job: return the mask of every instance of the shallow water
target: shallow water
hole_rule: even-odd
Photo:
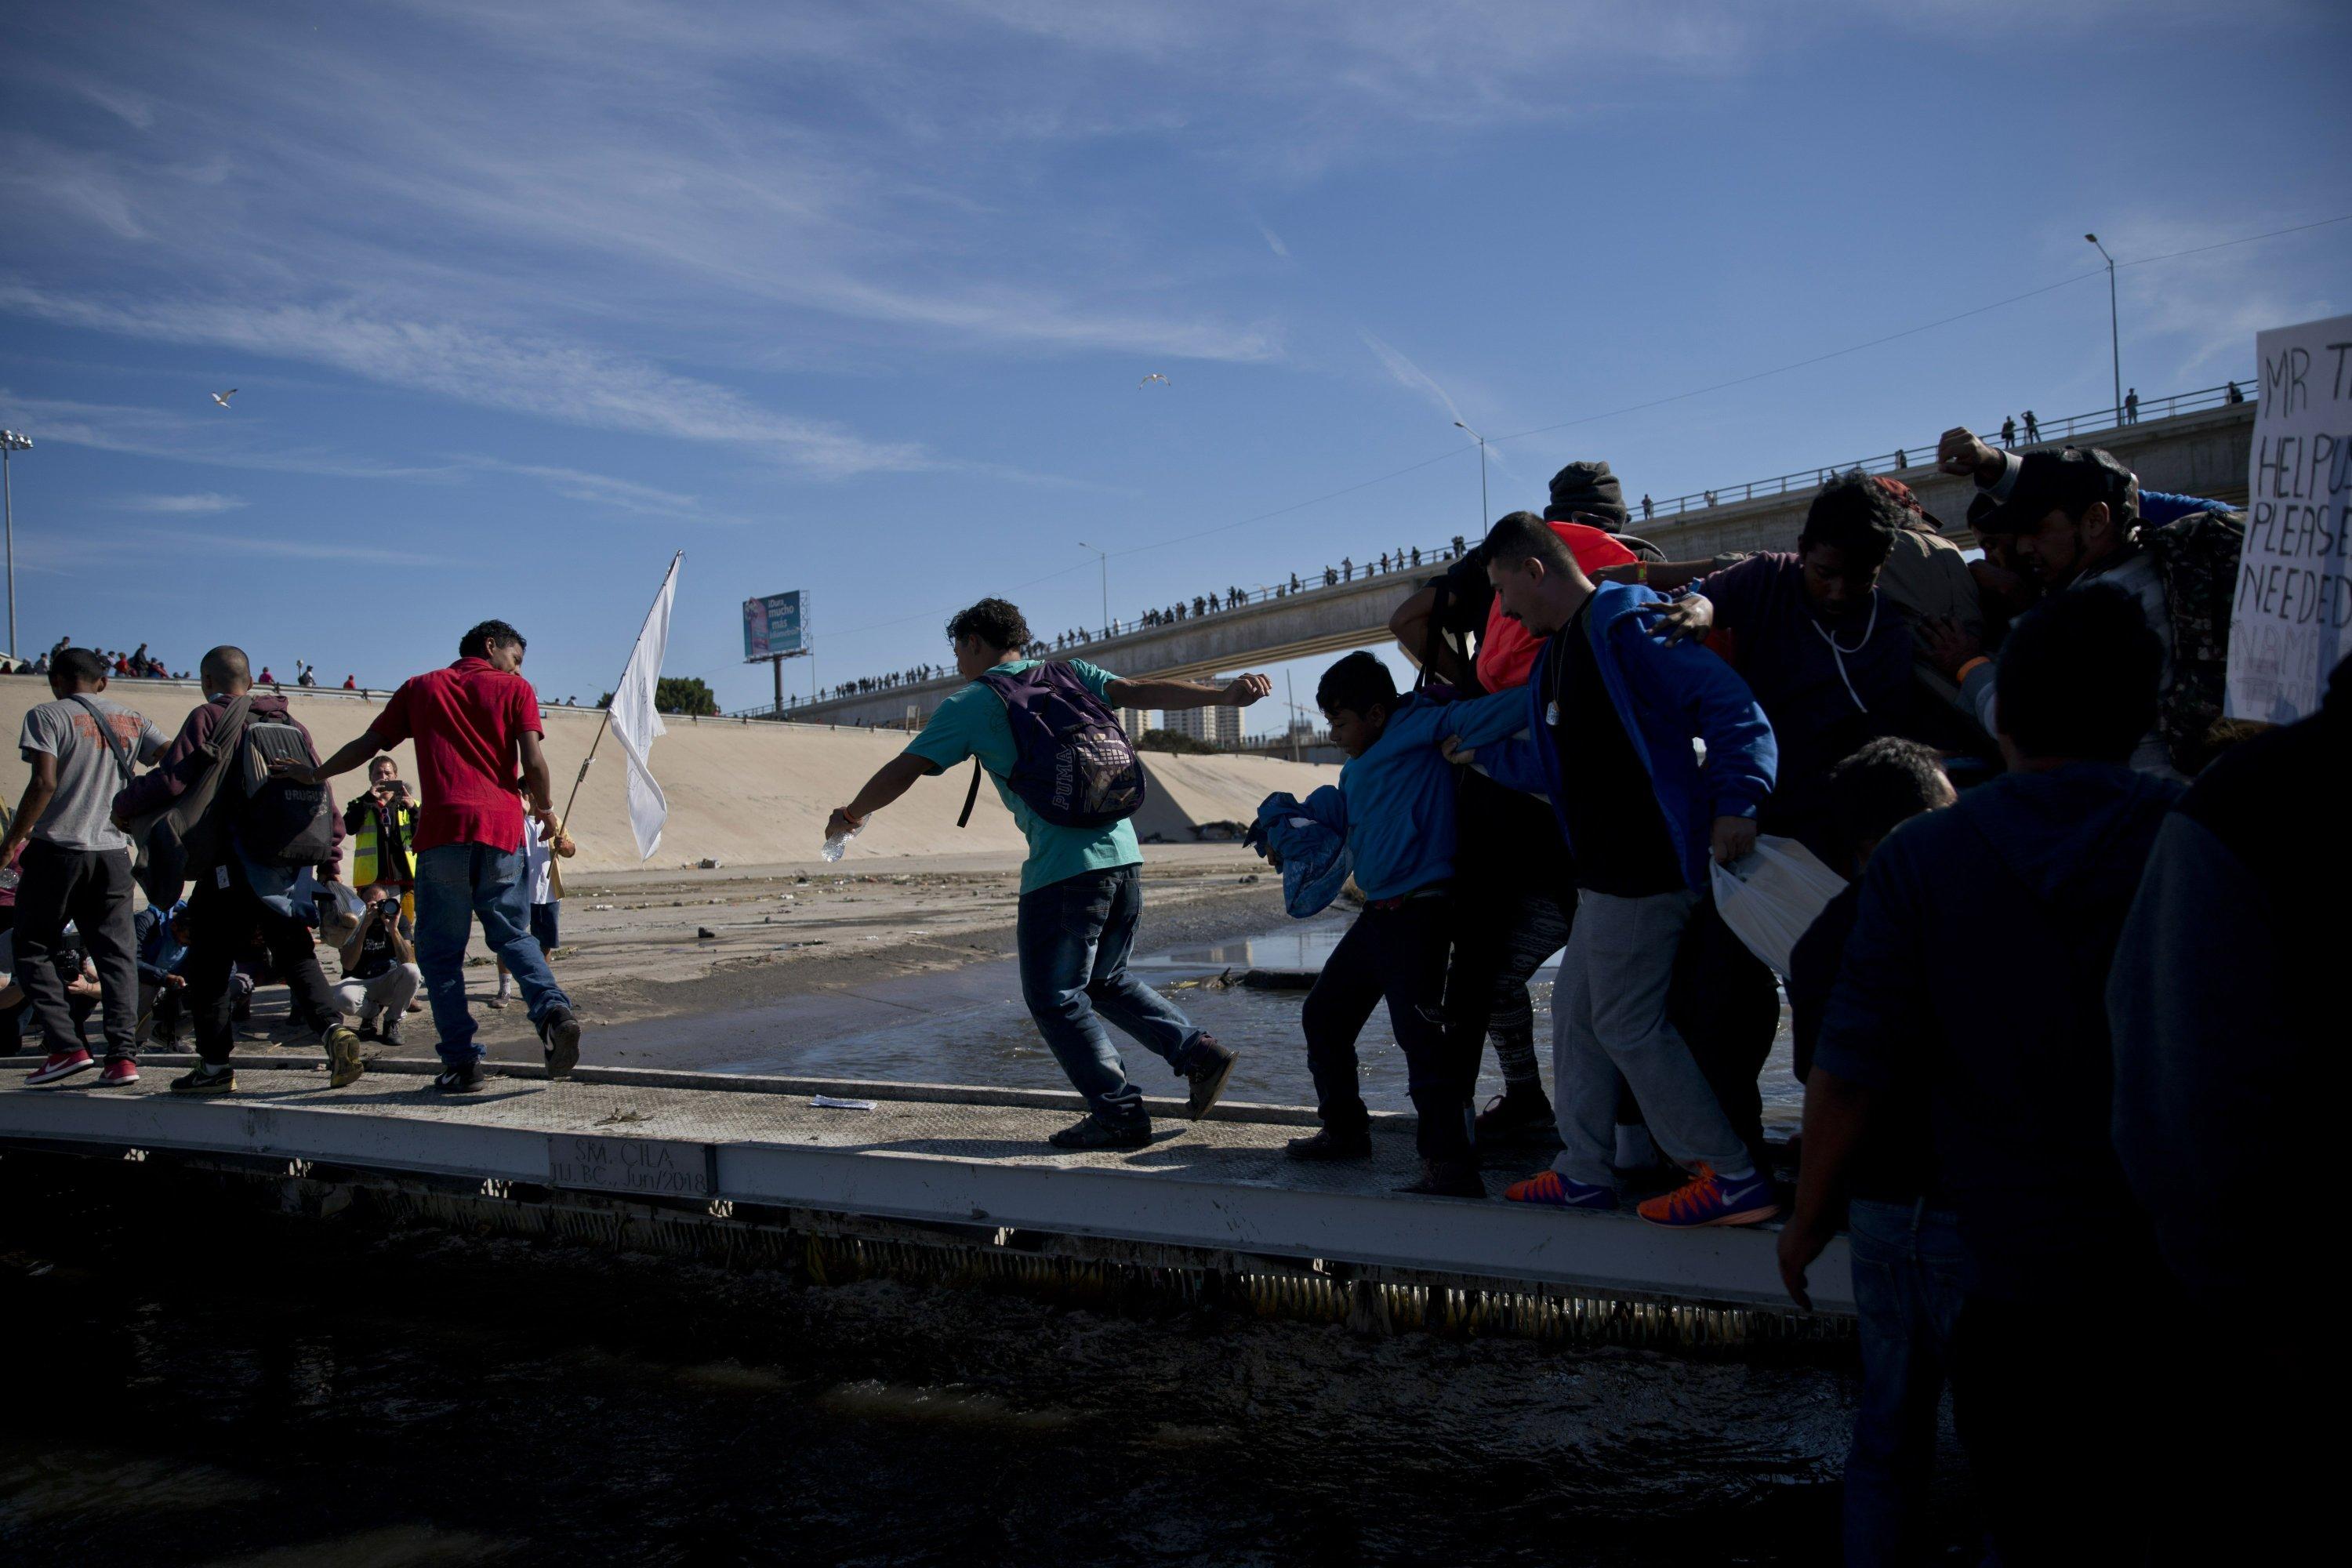
[[[698,1037],[728,1036],[744,1047],[695,1065],[709,1070],[1057,1089],[1068,1085],[1021,1003],[1013,961],[1001,959],[952,972],[695,1018],[691,1026]],[[1318,972],[1353,917],[1330,913],[1216,943],[1142,953],[1131,964],[1141,979],[1168,994],[1197,1024],[1243,1053],[1226,1097],[1238,1101],[1306,1106],[1315,1101],[1298,1020],[1305,990],[1220,989],[1202,984],[1228,971]],[[1383,1008],[1367,1023],[1358,1047],[1364,1100],[1374,1110],[1410,1110],[1404,1066]],[[1761,1077],[1765,1123],[1794,1129],[1801,1119],[1801,1089],[1792,1076],[1785,1005],[1781,1027]],[[675,1021],[599,1029],[598,1047],[628,1062],[677,1037]],[[1130,1070],[1149,1093],[1169,1092],[1177,1080],[1147,1050],[1114,1032]],[[1549,1083],[1550,994],[1552,958],[1530,984],[1539,1060]],[[1479,1098],[1501,1092],[1501,1074],[1490,1048],[1482,1061]]]

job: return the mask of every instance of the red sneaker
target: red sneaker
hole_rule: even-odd
[[[42,1066],[30,1071],[25,1080],[28,1087],[39,1087],[55,1083],[91,1068],[95,1064],[87,1049],[79,1047],[69,1051],[50,1053]]]
[[[101,1069],[98,1084],[102,1087],[121,1087],[137,1083],[141,1076],[134,1059],[127,1057],[114,1057],[108,1059]]]

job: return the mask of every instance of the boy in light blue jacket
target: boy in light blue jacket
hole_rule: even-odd
[[[1386,666],[1370,653],[1358,651],[1326,671],[1317,696],[1338,745],[1349,755],[1337,785],[1318,789],[1296,808],[1345,840],[1366,906],[1328,959],[1304,1005],[1302,1020],[1323,1129],[1287,1146],[1291,1158],[1310,1161],[1358,1160],[1370,1156],[1369,1115],[1360,1092],[1356,1040],[1373,1007],[1385,998],[1395,1036],[1407,1058],[1409,1092],[1418,1113],[1423,1178],[1404,1192],[1476,1198],[1486,1195],[1470,1143],[1476,1041],[1466,1050],[1447,1041],[1440,1011],[1454,930],[1449,891],[1454,847],[1454,775],[1439,749],[1451,737],[1473,745],[1499,739],[1526,723],[1524,697],[1516,690],[1471,701],[1444,702],[1417,693],[1400,697]]]

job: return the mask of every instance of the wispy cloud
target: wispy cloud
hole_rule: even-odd
[[[647,516],[710,521],[733,521],[709,514],[696,497],[613,476],[564,467],[521,463],[478,456],[457,459],[471,468],[543,480],[559,497]]]
[[[112,504],[124,510],[171,515],[194,515],[215,514],[245,507],[247,503],[244,499],[214,492],[184,494],[153,494],[124,496]]]
[[[1289,259],[1291,253],[1285,241],[1268,226],[1261,223],[1259,226],[1260,232],[1271,252],[1280,258]]]
[[[387,546],[346,542],[292,529],[274,529],[260,534],[201,530],[192,526],[165,530],[132,530],[89,541],[77,548],[76,553],[153,554],[194,551],[267,557],[270,559],[409,567],[450,564],[446,558],[419,552],[404,542]]]
[[[338,452],[310,447],[265,447],[248,422],[244,424],[140,405],[121,405],[20,395],[0,386],[0,412],[10,425],[23,427],[37,440],[216,467],[362,479],[447,480],[455,471],[452,468],[383,463]]]
[[[877,469],[908,470],[930,467],[933,460],[914,444],[870,442],[839,426],[768,410],[714,383],[679,375],[638,359],[577,343],[508,336],[456,324],[376,316],[350,304],[259,306],[204,299],[150,304],[68,296],[15,283],[0,283],[0,310],[138,338],[225,347],[246,353],[324,363],[387,384],[579,425],[761,447],[815,474],[837,476]]]

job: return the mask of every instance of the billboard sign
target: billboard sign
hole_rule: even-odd
[[[745,600],[743,605],[744,658],[748,662],[807,653],[804,626],[804,599],[801,590]]]

